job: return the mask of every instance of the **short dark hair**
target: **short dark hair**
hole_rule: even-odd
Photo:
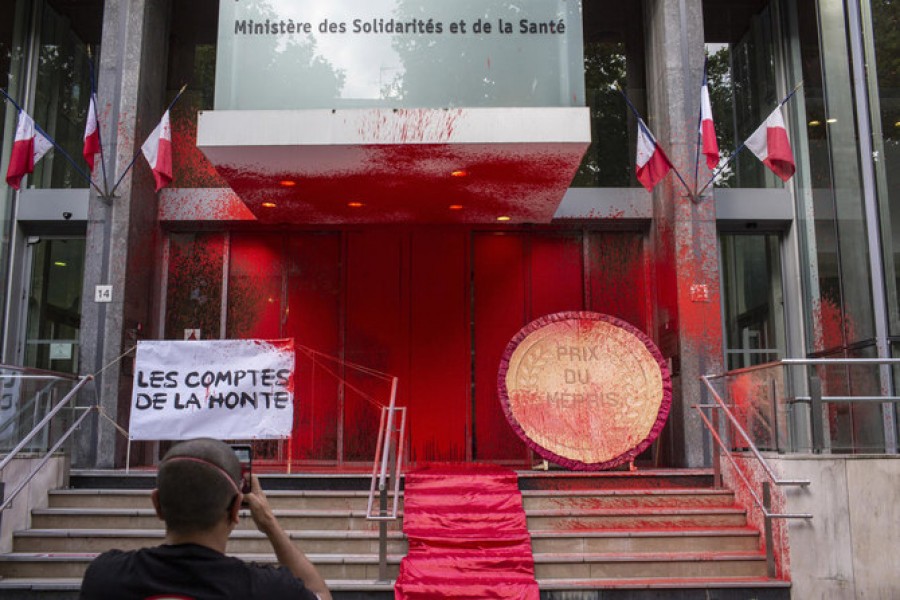
[[[167,452],[160,465],[157,477],[157,485],[160,511],[168,529],[179,532],[186,533],[209,530],[221,520],[231,507],[238,493],[241,477],[240,464],[232,448],[223,442],[208,438],[198,438],[177,444]]]

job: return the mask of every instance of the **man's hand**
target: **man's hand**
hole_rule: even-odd
[[[244,500],[250,509],[252,518],[259,531],[271,538],[271,533],[281,529],[264,493],[256,475],[251,475],[251,492],[244,495]]]

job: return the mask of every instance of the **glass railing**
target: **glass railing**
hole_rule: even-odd
[[[781,453],[807,453],[892,454],[897,452],[896,406],[900,399],[893,390],[892,369],[900,365],[900,359],[841,358],[789,359],[731,371],[703,378],[710,390],[716,394],[729,409],[754,445],[761,451],[773,451]],[[727,424],[722,432],[732,451],[746,450],[747,442],[735,433],[733,425]]]
[[[79,393],[94,379],[91,375],[76,377],[71,375],[10,366],[0,365],[0,387],[2,394],[0,405],[0,478],[3,483],[3,496],[0,500],[0,513],[7,508],[51,458],[67,451],[72,435],[92,412],[97,412],[96,389],[91,386],[89,400],[79,405]],[[27,472],[15,469],[5,470],[18,458],[34,459]]]
[[[73,375],[4,365],[0,367],[0,454],[9,453],[28,435],[34,431],[67,394],[71,392],[79,382],[79,378]],[[43,424],[20,451],[27,453],[43,453],[52,447],[83,411],[78,409],[75,402],[67,402],[65,406],[61,407],[52,419]]]

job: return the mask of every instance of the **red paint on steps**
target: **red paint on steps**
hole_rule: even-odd
[[[410,600],[447,598],[537,600],[540,592],[535,581],[530,539],[515,473],[499,467],[469,464],[426,468],[406,475],[404,501],[404,530],[409,540],[409,552],[401,563],[399,576],[395,588],[395,597],[399,600]]]

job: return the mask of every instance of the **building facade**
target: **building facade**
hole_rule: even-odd
[[[337,3],[350,17],[301,2],[313,31],[299,35],[302,19],[280,17],[284,2],[203,0],[16,0],[0,7],[0,76],[3,86],[72,157],[56,150],[42,160],[18,192],[2,185],[3,363],[97,375],[97,391],[105,413],[127,429],[133,360],[129,351],[138,339],[294,338],[299,345],[296,423],[291,441],[257,448],[269,461],[342,467],[371,463],[377,434],[378,411],[388,392],[382,380],[351,365],[400,377],[399,400],[409,411],[409,459],[417,461],[492,461],[518,466],[531,464],[529,451],[510,429],[497,400],[497,365],[509,339],[531,320],[562,310],[593,310],[622,318],[650,335],[670,364],[675,394],[667,429],[640,461],[667,466],[707,466],[712,446],[692,406],[707,398],[699,377],[789,357],[891,357],[900,338],[898,180],[900,153],[900,12],[892,0],[588,0],[528,4],[524,9],[553,15],[515,24],[528,39],[507,56],[502,34],[485,32],[432,54],[408,36],[386,37],[384,21],[370,15],[354,23],[352,3]],[[894,406],[874,403],[829,408],[828,443],[836,451],[896,452],[897,422]],[[803,82],[784,110],[798,171],[785,184],[747,151],[725,161],[790,91]],[[458,3],[444,16],[436,2],[372,4],[404,24],[429,9],[450,38],[450,23],[494,23],[500,31],[513,3]],[[670,175],[650,194],[633,177],[637,121],[616,87],[623,89],[685,180]],[[189,86],[171,110],[174,183],[157,194],[144,159],[125,170],[183,84]],[[722,154],[720,177],[696,197],[712,174],[696,156],[700,87],[707,57],[712,105]],[[121,182],[112,196],[87,185],[80,148],[94,71],[104,152],[93,181]],[[78,463],[105,467],[124,464],[127,443],[115,429],[98,419],[82,441]],[[835,386],[893,392],[893,377],[847,373]],[[386,41],[404,70],[339,61],[375,52]],[[8,163],[18,112],[7,102],[2,128],[2,163]],[[153,463],[156,446],[136,445],[134,460]]]

